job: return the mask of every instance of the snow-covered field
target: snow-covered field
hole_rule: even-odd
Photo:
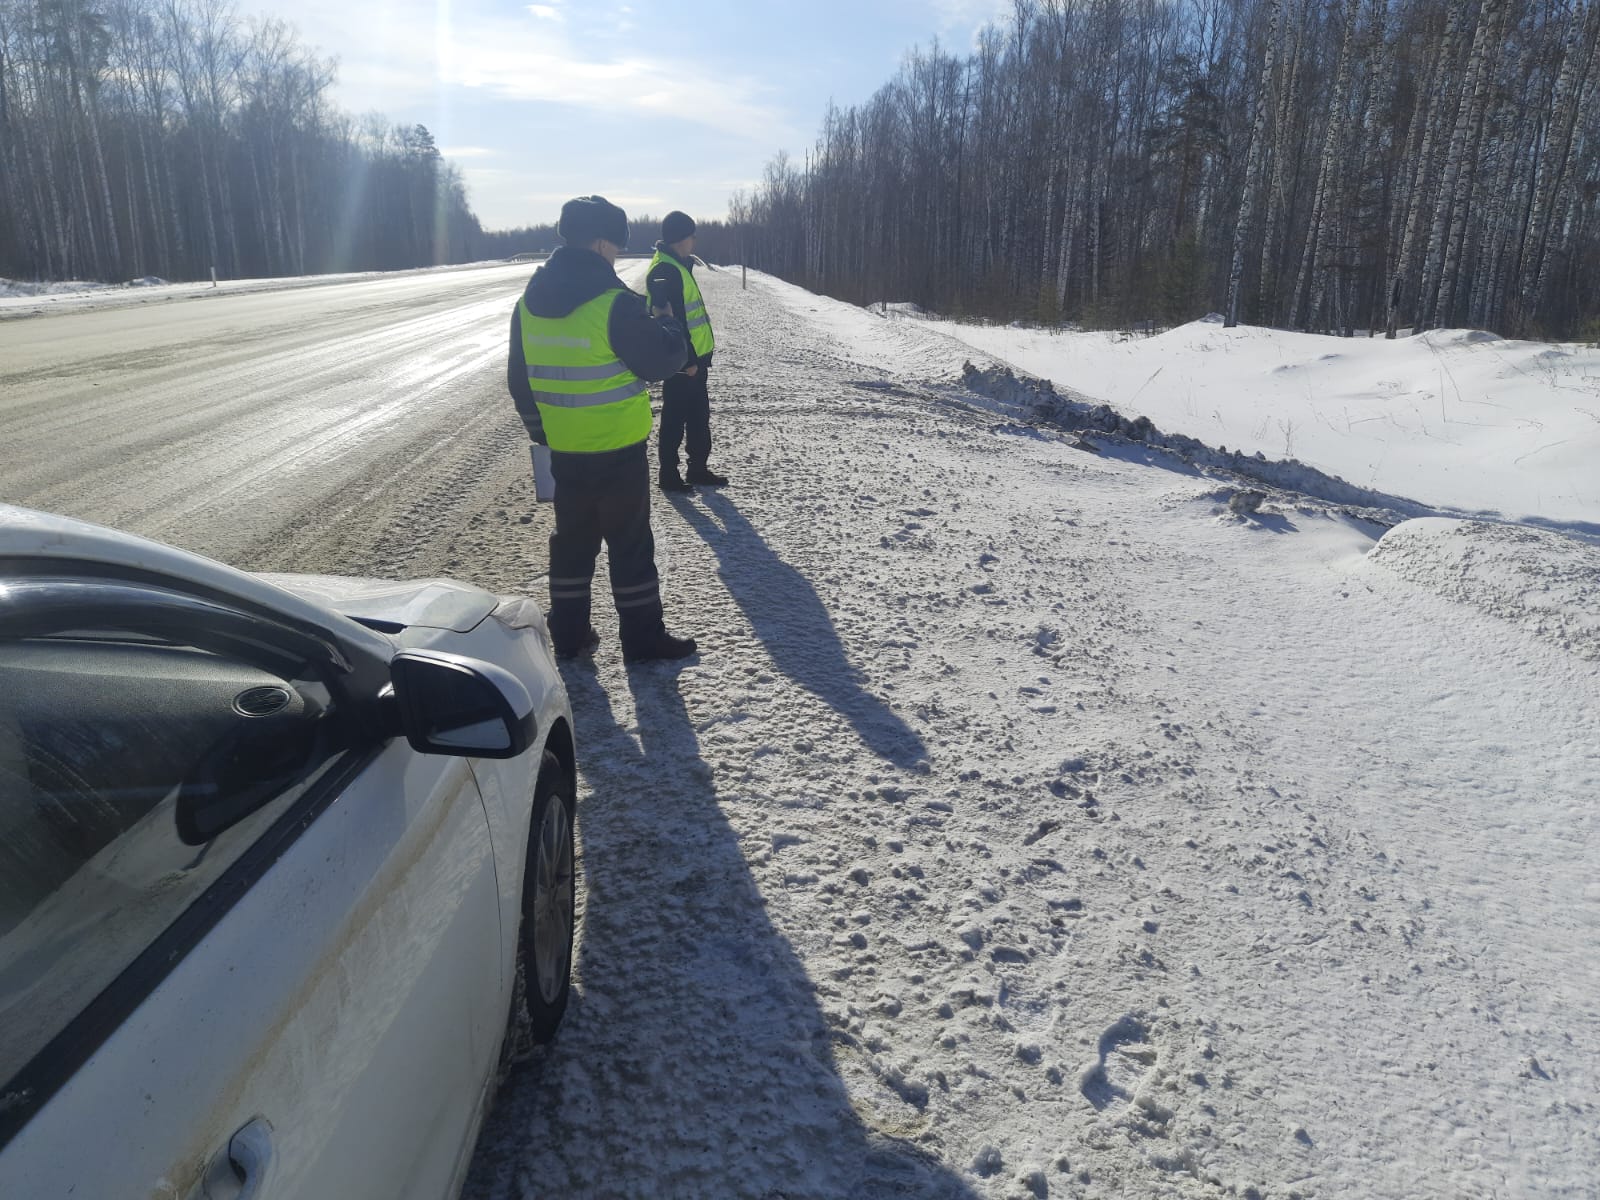
[[[713,425],[730,489],[657,503],[656,530],[670,625],[702,640],[698,661],[623,672],[607,613],[599,659],[566,672],[579,724],[586,896],[577,990],[560,1038],[506,1087],[480,1145],[469,1197],[1590,1197],[1600,1169],[1600,547],[1549,527],[1407,516],[1417,511],[1537,515],[1555,526],[1600,521],[1593,354],[1444,335],[1387,345],[1194,325],[1131,345],[883,318],[758,275],[707,272],[703,283],[718,329]],[[1003,360],[1217,446],[1297,457],[1374,493],[1416,501],[1402,511],[1285,493],[1134,441],[1068,435],[1039,422],[1023,391],[992,386]],[[545,517],[525,480],[451,543],[453,572],[526,589]]]
[[[887,318],[925,320],[937,330],[1022,370],[1110,404],[1128,416],[1146,415],[1162,430],[1201,439],[1212,446],[1300,460],[1355,484],[1471,515],[1518,520],[1533,516],[1560,523],[1583,523],[1600,533],[1600,347],[1511,341],[1481,330],[1442,330],[1395,340],[1310,335],[1251,327],[1225,328],[1217,318],[1196,322],[1150,337],[985,326],[924,318],[902,306],[887,306]]]

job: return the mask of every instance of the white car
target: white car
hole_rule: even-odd
[[[0,505],[0,1198],[351,1199],[449,1198],[460,1190],[506,1042],[552,1037],[567,1002],[573,943],[575,751],[570,710],[539,607],[444,580],[401,584],[307,576],[260,576],[94,525]]]

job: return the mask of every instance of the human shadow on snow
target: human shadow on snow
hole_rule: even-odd
[[[805,575],[780,557],[732,501],[716,492],[702,493],[705,509],[685,497],[673,497],[674,506],[717,555],[719,575],[777,668],[843,716],[866,745],[877,755],[900,768],[912,768],[928,754],[920,737],[883,700],[866,689],[863,673],[849,661],[830,613]]]
[[[674,670],[661,664],[629,671],[633,713],[611,701],[590,666],[564,668],[575,719],[582,780],[577,823],[582,845],[582,925],[572,1005],[553,1045],[507,1081],[482,1135],[464,1196],[479,1200],[542,1197],[928,1197],[973,1200],[976,1192],[919,1145],[869,1128],[851,1101],[834,1056],[856,1052],[848,1032],[831,1030],[804,967],[787,938],[773,925],[734,828],[706,764]],[[918,1123],[916,1109],[883,1089],[859,1102],[902,1130]]]

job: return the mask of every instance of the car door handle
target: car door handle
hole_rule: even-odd
[[[272,1175],[275,1164],[270,1124],[263,1118],[257,1118],[244,1126],[231,1137],[225,1149],[217,1154],[206,1174],[199,1200],[261,1200]]]

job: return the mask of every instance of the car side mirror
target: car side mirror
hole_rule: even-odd
[[[509,671],[478,659],[437,651],[407,650],[398,654],[390,663],[393,696],[397,709],[399,729],[418,753],[487,758],[513,758],[523,753],[532,745],[538,729],[533,701],[523,683]]]

